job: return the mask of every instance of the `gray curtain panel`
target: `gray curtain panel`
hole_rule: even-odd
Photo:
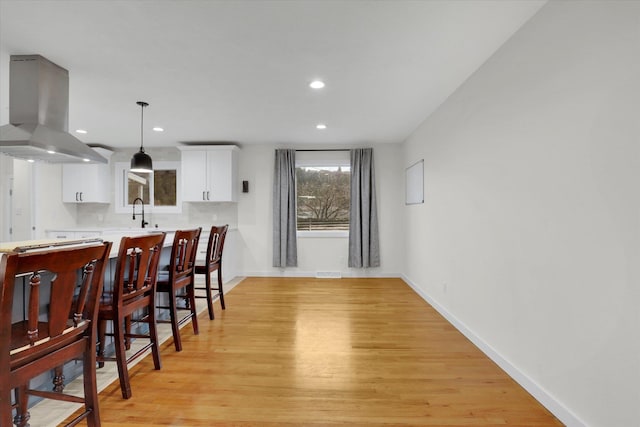
[[[351,194],[350,217],[349,246],[349,255],[348,266],[357,268],[376,267],[380,266],[380,259],[378,225],[376,199],[373,148],[351,149]]]
[[[295,152],[291,149],[276,149],[275,154],[275,162],[273,192],[273,267],[297,267],[296,212]]]

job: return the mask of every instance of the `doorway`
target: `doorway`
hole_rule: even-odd
[[[17,159],[13,159],[13,174],[8,178],[9,194],[8,198],[9,212],[9,241],[19,241],[30,240],[34,238],[35,231],[34,216],[34,164],[24,160]]]

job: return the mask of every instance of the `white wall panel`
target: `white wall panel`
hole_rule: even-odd
[[[640,238],[640,54],[640,3],[621,1],[548,3],[405,141],[404,167],[423,157],[425,161],[425,204],[404,207],[404,217],[407,225],[405,274],[408,280],[487,350],[494,353],[514,376],[520,378],[569,425],[618,426],[640,425]]]

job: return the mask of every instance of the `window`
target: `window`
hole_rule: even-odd
[[[129,212],[132,208],[133,201],[137,198],[141,198],[148,207],[150,212],[161,213],[181,213],[181,200],[179,192],[180,162],[158,161],[154,163],[154,171],[150,174],[129,172],[129,163],[116,163],[116,213],[122,213]]]
[[[297,231],[349,231],[350,192],[350,165],[348,152],[297,152],[296,157],[297,224]]]

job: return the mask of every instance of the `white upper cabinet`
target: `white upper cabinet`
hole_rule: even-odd
[[[62,164],[62,197],[64,203],[111,203],[111,173],[109,164]],[[99,148],[93,148],[97,151],[108,160],[112,153],[111,151]]]
[[[185,146],[180,148],[182,159],[182,200],[189,202],[237,202],[238,183],[237,172],[238,166],[238,147],[234,146]]]

